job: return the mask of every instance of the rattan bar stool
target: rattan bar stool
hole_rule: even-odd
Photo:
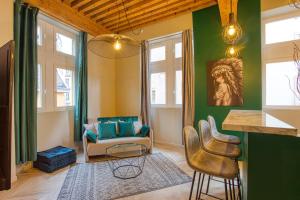
[[[205,150],[213,154],[224,156],[232,159],[236,162],[237,168],[238,166],[238,157],[240,156],[241,152],[239,146],[236,144],[228,143],[217,140],[213,136],[213,132],[211,127],[209,123],[208,122],[204,120],[200,120],[198,124],[200,137],[201,139],[202,145]],[[240,184],[241,184],[239,173],[238,173],[237,182],[237,186],[239,187],[239,191],[238,195],[241,200]],[[206,195],[207,194],[209,190],[210,180],[213,178],[209,175],[208,182],[206,191]],[[235,186],[234,181],[233,182],[229,181],[229,185],[231,185]],[[210,116],[211,121],[213,118]],[[201,130],[205,129],[205,131]],[[239,168],[238,171],[239,172]]]
[[[225,193],[225,199],[228,200],[229,196],[233,199],[235,199],[235,192],[229,194],[227,188],[227,181],[232,180],[237,177],[238,171],[236,164],[232,159],[222,156],[212,154],[204,150],[202,146],[198,135],[196,130],[192,126],[188,126],[184,128],[184,135],[185,153],[188,165],[194,170],[193,179],[189,196],[189,200],[191,200],[197,171],[199,174],[199,178],[196,195],[197,200],[201,199],[202,189],[203,185],[203,181],[206,175],[217,177],[224,179]],[[209,129],[205,129],[207,130],[202,131],[209,131]],[[210,126],[207,124],[208,128]],[[201,180],[202,175],[202,182]]]

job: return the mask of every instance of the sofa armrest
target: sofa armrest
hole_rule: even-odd
[[[85,162],[88,162],[89,160],[88,152],[87,151],[88,141],[86,135],[87,131],[85,131],[82,137],[83,147],[85,159]]]
[[[150,128],[149,136],[151,144],[150,143],[150,148],[149,153],[151,153],[152,155],[153,149],[153,138],[154,132],[153,134],[153,129]]]

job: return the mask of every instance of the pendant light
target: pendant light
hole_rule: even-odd
[[[97,55],[106,58],[113,59],[126,58],[134,56],[139,54],[140,52],[140,42],[129,37],[118,33],[113,33],[115,34],[102,34],[92,39],[88,42],[88,49]],[[138,35],[134,33],[127,17],[127,14],[124,3],[124,0],[122,0],[123,9],[124,11],[127,22],[130,27],[133,34]],[[119,13],[118,25],[119,27],[120,17],[120,10]],[[142,32],[141,30],[138,34]]]
[[[242,29],[241,27],[235,19],[235,16],[232,9],[232,0],[231,1],[231,11],[229,15],[229,23],[223,28],[223,32],[222,34],[224,42],[228,44],[233,44],[237,42],[242,36]]]
[[[240,51],[238,47],[234,45],[230,45],[226,50],[225,55],[230,58],[235,58],[239,57],[239,55]]]

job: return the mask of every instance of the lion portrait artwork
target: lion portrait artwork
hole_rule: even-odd
[[[207,69],[207,78],[208,104],[212,106],[239,106],[243,105],[243,63],[241,59],[235,58],[225,58],[218,61],[209,63]]]

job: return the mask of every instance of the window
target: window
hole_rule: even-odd
[[[291,108],[300,106],[300,93],[297,89],[299,70],[293,59],[294,49],[295,44],[300,48],[300,13],[297,14],[293,13],[288,15],[284,14],[278,15],[263,19],[263,42],[262,47],[263,81],[263,101],[264,107],[271,108]]]
[[[175,87],[176,85],[175,89],[176,99],[176,104],[182,104],[182,72],[181,70],[177,70],[176,72]]]
[[[288,61],[290,62],[268,63],[266,65],[266,105],[277,106],[285,105],[288,106],[300,105],[300,101],[296,97],[293,92],[296,91],[296,80],[298,72],[297,68],[293,61]]]
[[[37,43],[40,47],[42,44],[42,36],[41,27],[39,24],[37,27]]]
[[[182,52],[181,34],[177,34],[171,36],[165,37],[161,39],[157,39],[149,41],[150,53],[150,87],[151,103],[153,106],[176,107],[182,105],[182,81],[181,62]]]
[[[271,22],[265,24],[266,44],[270,44],[275,43],[290,41],[300,39],[300,16],[298,17],[294,17],[282,20],[275,21]]]
[[[165,60],[165,52],[166,54],[165,49],[166,51],[165,46],[160,46],[162,47],[159,47],[151,49],[151,52],[150,57],[151,55],[150,61],[153,62]]]
[[[37,106],[38,108],[42,108],[42,71],[41,66],[42,65],[38,64],[37,69],[37,78],[38,76],[37,81]]]
[[[175,46],[175,58],[181,58],[182,56],[182,43],[180,42],[181,43],[176,43]]]
[[[78,32],[67,27],[39,13],[37,31],[38,37],[38,70],[37,77],[38,75],[37,98],[37,107],[40,112],[49,112],[68,109],[74,105],[74,83],[75,61],[75,48]],[[48,38],[44,40],[43,38]]]
[[[59,52],[64,53],[70,55],[74,55],[73,48],[74,50],[73,43],[74,43],[72,38],[70,38],[62,34],[58,33],[56,33],[56,50]]]
[[[72,106],[73,104],[73,71],[65,69],[60,68],[56,68],[56,103],[57,107],[63,107]]]
[[[160,72],[162,73],[152,73],[151,76],[151,104],[165,104],[166,102],[166,76],[165,72]]]

